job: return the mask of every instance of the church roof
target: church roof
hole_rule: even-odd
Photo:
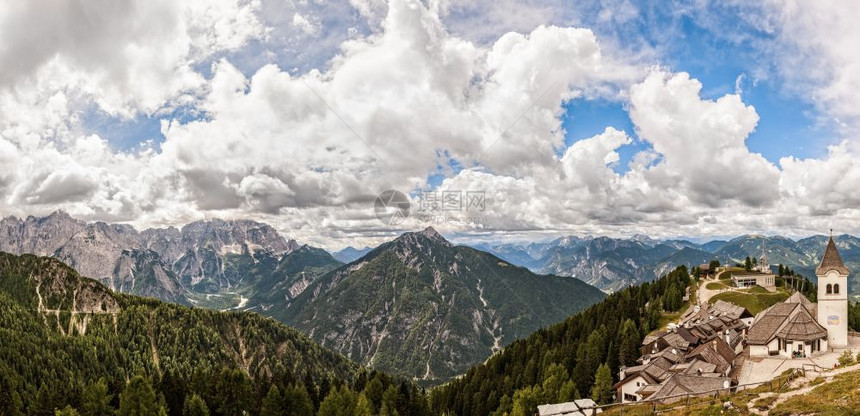
[[[826,329],[819,324],[814,319],[805,308],[801,308],[778,333],[777,336],[787,340],[810,341],[826,337],[827,333]]]
[[[799,303],[806,308],[809,313],[814,317],[812,318],[817,318],[817,305],[809,300],[807,297],[800,292],[794,292],[784,303]]]
[[[832,270],[836,271],[842,275],[846,275],[850,274],[849,269],[845,266],[837,249],[834,240],[831,236],[820,264],[819,265],[816,270],[816,275],[823,275]]]

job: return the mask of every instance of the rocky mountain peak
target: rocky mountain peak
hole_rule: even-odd
[[[432,241],[451,247],[453,245],[447,240],[431,226],[427,226],[424,230],[414,233],[410,233],[417,236],[421,236],[431,240]]]

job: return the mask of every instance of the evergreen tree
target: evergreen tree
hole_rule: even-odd
[[[360,409],[358,406],[358,395],[344,386],[340,388],[331,388],[329,393],[322,402],[317,415],[320,416],[357,416],[365,414],[369,414],[370,411],[366,409]]]
[[[752,268],[753,264],[751,259],[750,256],[746,256],[744,264],[744,267],[746,271],[750,271]]]
[[[710,262],[709,265],[710,272],[716,274],[716,270],[721,266],[721,264],[718,259],[717,261],[716,259]]]
[[[784,266],[781,264],[779,264],[778,269],[778,276],[782,277],[785,273],[784,273],[785,271]]]
[[[284,405],[287,410],[286,414],[290,416],[314,416],[314,407],[313,402],[306,388],[301,384],[294,384],[294,385],[286,388],[283,394]]]
[[[97,382],[90,385],[85,388],[82,394],[82,398],[80,412],[82,416],[108,416],[113,415],[115,411],[113,407],[110,403],[113,396],[108,393],[107,381],[103,378]]]
[[[226,416],[239,415],[249,412],[252,406],[253,390],[250,381],[243,371],[236,369],[231,370],[225,368],[221,373],[216,385],[217,399],[217,412]]]
[[[591,397],[597,404],[607,404],[612,402],[614,397],[612,389],[612,376],[608,366],[604,362],[598,369],[595,375],[595,382],[591,392]]]
[[[260,412],[260,416],[283,416],[285,413],[285,406],[283,397],[277,386],[272,385],[267,394],[263,399]]]
[[[209,416],[209,412],[208,408],[202,398],[196,394],[187,395],[183,406],[183,416]]]
[[[639,347],[641,340],[639,333],[634,323],[631,319],[626,319],[622,327],[620,334],[619,363],[620,366],[633,366],[640,355]]]
[[[374,413],[378,413],[380,411],[383,395],[385,391],[383,384],[378,375],[372,378],[365,386],[363,393],[369,400]]]
[[[380,415],[389,416],[399,416],[397,409],[398,392],[395,386],[393,384],[388,387],[383,394],[380,407]]]
[[[154,390],[149,380],[141,376],[135,376],[129,382],[123,391],[120,395],[120,404],[117,416],[140,416],[167,415],[164,407],[159,404]]]
[[[17,416],[22,414],[22,407],[20,397],[18,397],[16,392],[13,391],[12,385],[5,375],[0,374],[0,415],[4,415]]]
[[[79,416],[79,414],[75,409],[70,406],[67,406],[61,410],[57,410],[54,414],[56,416]]]
[[[536,386],[534,387],[528,387],[518,390],[514,393],[513,404],[513,408],[511,416],[531,416],[536,412],[537,406],[543,404],[544,395],[541,386]]]

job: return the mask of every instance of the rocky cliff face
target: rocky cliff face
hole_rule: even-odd
[[[86,223],[72,218],[65,212],[58,211],[46,217],[28,217],[22,220],[15,217],[8,217],[0,221],[0,251],[17,254],[28,253],[38,255],[52,255],[75,235],[86,228]]]
[[[56,257],[85,275],[104,282],[115,290],[187,304],[186,291],[194,286],[213,292],[233,285],[235,280],[225,274],[225,259],[230,256],[252,256],[257,252],[265,252],[277,256],[296,250],[299,245],[293,240],[287,240],[273,228],[265,224],[244,220],[232,221],[214,220],[191,223],[182,228],[150,229],[140,232],[127,225],[98,222],[90,224],[74,219],[64,212],[58,211],[46,217],[29,217],[23,220],[11,216],[0,221],[0,251],[16,254],[31,254]]]
[[[141,233],[141,242],[144,247],[157,253],[181,279],[186,286],[193,287],[206,291],[216,291],[221,288],[233,286],[238,282],[225,272],[225,259],[229,256],[251,256],[260,251],[278,255],[292,252],[300,247],[295,240],[287,240],[269,225],[247,220],[226,221],[222,220],[192,222],[179,230],[175,228],[147,230]]]

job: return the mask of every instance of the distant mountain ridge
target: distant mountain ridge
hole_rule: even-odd
[[[362,257],[372,250],[372,247],[355,248],[350,246],[338,251],[336,251],[331,253],[334,258],[343,263],[350,263]]]
[[[627,239],[604,237],[582,237],[570,236],[543,243],[528,243],[478,244],[474,246],[513,263],[528,268],[537,273],[576,277],[605,291],[612,292],[626,286],[652,280],[679,265],[695,266],[715,259],[722,262],[742,263],[747,256],[760,258],[764,246],[770,263],[775,272],[777,264],[783,264],[802,274],[815,280],[814,270],[827,242],[827,236],[821,235],[794,240],[779,236],[743,235],[728,241],[715,240],[700,244],[684,240],[658,240],[640,236]],[[851,290],[860,289],[860,238],[848,235],[834,237],[847,266],[853,270]]]

